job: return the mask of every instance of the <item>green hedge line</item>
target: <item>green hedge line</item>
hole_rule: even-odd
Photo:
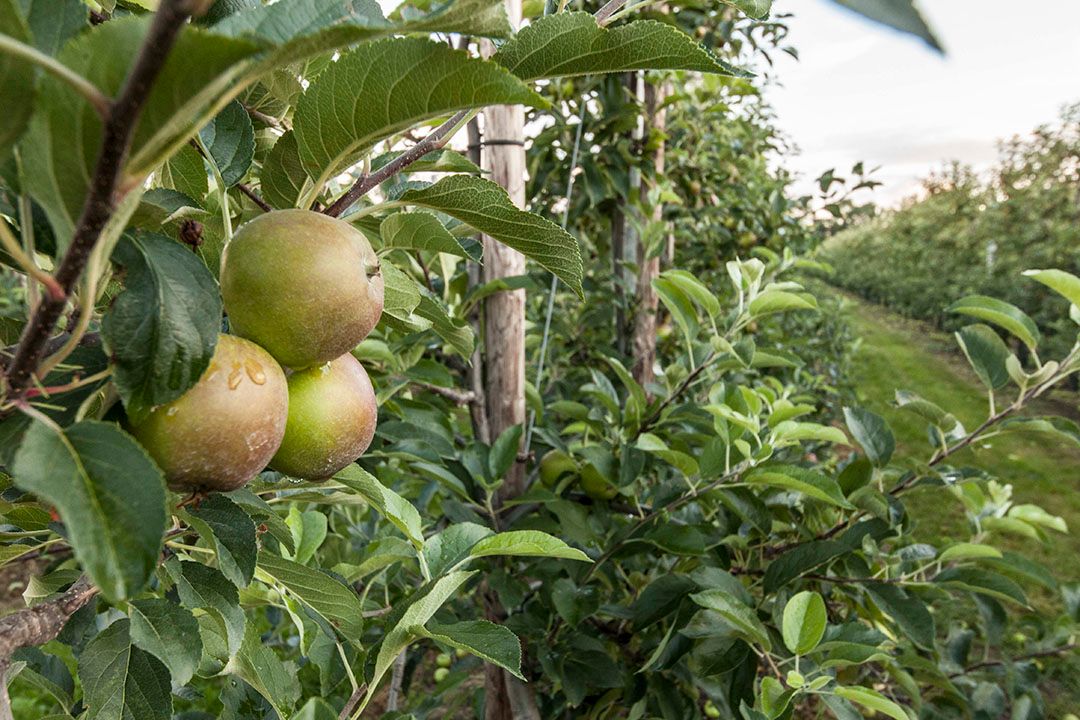
[[[1038,128],[1032,135],[1002,143],[999,160],[989,173],[980,176],[956,163],[925,181],[925,195],[871,222],[835,236],[822,247],[823,256],[834,268],[833,283],[909,316],[931,321],[949,330],[962,324],[964,319],[948,314],[948,305],[966,295],[976,293],[998,297],[1021,307],[1048,331],[1044,346],[1056,353],[1071,346],[1076,338],[1076,326],[1066,317],[1064,301],[1048,289],[1020,276],[1023,269],[1054,267],[1080,273],[1080,103],[1064,109],[1057,123]]]

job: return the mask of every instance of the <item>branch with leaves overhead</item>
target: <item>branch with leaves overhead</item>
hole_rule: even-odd
[[[196,0],[164,0],[155,14],[146,38],[118,96],[108,103],[102,134],[102,143],[87,196],[70,244],[55,273],[55,278],[61,294],[43,298],[24,330],[4,374],[7,396],[16,397],[32,384],[46,345],[50,338],[71,294],[79,281],[102,232],[113,213],[119,198],[128,190],[120,186],[122,167],[131,145],[137,123],[155,80],[186,21],[200,5]]]

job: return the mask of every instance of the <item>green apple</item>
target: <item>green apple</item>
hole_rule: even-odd
[[[591,463],[586,463],[581,470],[581,479],[580,484],[583,491],[590,497],[597,500],[609,500],[615,497],[618,493],[617,488],[608,481],[596,466]]]
[[[436,665],[440,668],[449,668],[452,661],[451,656],[447,653],[439,653],[436,658]]]
[[[286,428],[288,393],[284,372],[275,360],[255,343],[234,336],[220,335],[210,363],[197,383],[178,399],[155,408],[146,416],[128,422],[130,430],[163,471],[170,487],[180,490],[229,491],[244,485],[265,467],[280,445]]]
[[[223,300],[233,332],[259,343],[284,366],[300,369],[330,361],[352,350],[377,324],[383,308],[384,288],[377,257],[365,237],[349,223],[315,212],[294,209],[264,213],[240,227],[224,251],[220,280]]]
[[[449,669],[440,667],[434,671],[434,679],[436,683],[439,683],[446,679],[450,673]]]
[[[314,480],[326,479],[353,462],[367,449],[375,432],[378,408],[372,384],[362,365],[351,355],[347,354],[322,365],[293,373],[288,378],[288,420],[280,447],[269,463],[272,468],[293,477]]]
[[[577,464],[570,455],[561,450],[554,449],[546,453],[539,462],[539,477],[544,486],[551,488],[555,487],[560,479],[566,475],[579,473]]]
[[[600,445],[594,445],[581,448],[580,453],[585,459],[581,466],[581,480],[580,485],[583,491],[590,497],[597,500],[610,500],[618,494],[618,490],[614,483],[619,474],[617,462],[611,449]]]
[[[704,714],[709,718],[721,718],[721,712],[713,702],[710,700],[705,703],[704,708]]]

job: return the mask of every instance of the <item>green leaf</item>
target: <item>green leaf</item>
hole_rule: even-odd
[[[500,479],[507,473],[517,460],[521,437],[523,433],[523,426],[519,424],[511,426],[502,432],[492,445],[488,457],[488,461],[490,477],[494,479]]]
[[[895,449],[895,439],[892,432],[887,423],[882,417],[868,410],[858,407],[844,407],[844,415],[846,424],[854,437],[866,453],[868,458],[878,467],[887,465]]]
[[[862,687],[837,687],[834,692],[839,696],[862,706],[883,714],[895,720],[910,720],[910,716],[898,705],[873,689]]]
[[[475,340],[471,325],[466,321],[451,317],[441,303],[437,301],[426,291],[422,289],[420,300],[414,311],[416,315],[430,322],[430,328],[451,346],[455,352],[467,359],[471,357],[474,347]]]
[[[282,52],[288,59],[349,45],[362,40],[398,32],[419,32],[423,31],[458,32],[479,37],[504,38],[512,34],[502,3],[494,0],[458,0],[442,4],[434,11],[398,24],[388,22],[383,16],[379,5],[372,0],[292,0],[286,3],[266,5],[233,15],[214,26],[214,30],[228,35],[249,37],[263,42],[282,46]]]
[[[195,384],[210,364],[220,331],[222,306],[216,281],[204,264],[190,251],[166,237],[149,233],[123,237],[114,252],[114,260],[126,269],[125,290],[116,297],[102,321],[102,336],[106,349],[114,364],[114,381],[130,415],[137,418],[156,406],[177,399]]]
[[[311,181],[301,162],[297,140],[293,131],[289,130],[280,137],[271,149],[264,164],[260,177],[261,189],[264,200],[275,208],[282,209],[299,207],[300,199],[309,188]]]
[[[1028,315],[1012,304],[995,298],[979,295],[972,295],[959,300],[948,308],[948,312],[956,312],[990,322],[1001,327],[1019,339],[1033,351],[1041,338],[1038,328]]]
[[[129,632],[130,622],[123,618],[113,623],[91,640],[79,658],[79,675],[87,708],[86,720],[169,720],[172,715],[172,701],[169,672],[165,666],[150,654],[132,645]]]
[[[833,0],[838,4],[874,21],[920,38],[935,50],[944,53],[943,49],[933,32],[915,5],[914,0]]]
[[[609,28],[600,26],[592,14],[585,12],[564,12],[537,18],[501,47],[493,57],[495,61],[523,80],[644,70],[685,70],[745,77],[746,73],[722,62],[690,37],[669,24],[652,20],[640,20]]]
[[[426,540],[423,553],[432,577],[438,577],[469,556],[469,550],[481,540],[492,535],[493,531],[486,527],[470,522],[452,524],[437,534]]]
[[[813,297],[806,294],[798,294],[782,290],[767,290],[750,301],[748,308],[750,316],[756,318],[781,312],[806,309],[817,310],[817,303]]]
[[[281,718],[291,718],[291,711],[300,696],[301,691],[295,669],[291,663],[287,665],[281,661],[271,648],[264,644],[259,631],[254,623],[249,623],[246,629],[240,650],[230,660],[225,669],[229,673],[234,674],[246,682],[268,701]]]
[[[455,571],[437,579],[421,590],[419,595],[402,613],[397,622],[384,638],[375,657],[371,678],[369,682],[367,697],[371,697],[375,692],[382,678],[398,655],[416,638],[415,629],[424,626],[446,601],[470,578],[474,575],[476,571]]]
[[[254,81],[254,75],[241,81],[230,68],[260,51],[258,46],[250,42],[217,36],[193,26],[184,27],[148,97],[137,126],[125,173],[137,182],[159,166],[242,89],[243,82]],[[45,76],[39,86],[39,107],[21,144],[28,189],[42,205],[58,238],[69,238],[75,226],[101,144],[101,119],[85,100],[65,84]],[[66,45],[59,55],[59,60],[94,83],[108,96],[116,96],[142,43],[150,18],[130,16],[114,19],[85,31]]]
[[[211,122],[199,131],[199,140],[206,149],[228,188],[242,180],[253,160],[255,148],[254,130],[250,116],[239,101],[233,101],[224,107]]]
[[[783,614],[782,631],[784,643],[792,653],[803,655],[814,649],[820,642],[825,632],[827,621],[827,613],[824,601],[817,592],[803,591],[792,597],[785,606]]]
[[[246,621],[244,610],[240,605],[237,588],[218,569],[190,561],[182,561],[172,558],[166,564],[166,569],[175,584],[182,605],[190,610],[199,609],[206,611],[219,624],[223,637],[225,637],[230,656],[238,651],[243,640]]]
[[[1061,270],[1053,269],[1043,270],[1026,270],[1023,275],[1030,277],[1052,289],[1074,305],[1080,306],[1080,277]]]
[[[954,431],[960,423],[955,416],[947,412],[939,406],[909,391],[897,389],[895,393],[895,400],[897,406],[916,415],[928,423],[937,427],[946,432]]]
[[[213,26],[213,31],[235,37],[246,37],[265,43],[281,45],[301,37],[310,36],[338,25],[349,25],[380,28],[389,25],[376,1],[372,0],[292,0],[281,7],[267,5],[253,8],[232,14]]]
[[[395,249],[443,252],[462,257],[469,257],[467,253],[460,243],[433,214],[425,212],[394,213],[385,218],[380,225],[380,234],[386,249]]]
[[[776,424],[773,430],[772,436],[776,445],[811,441],[829,442],[839,444],[848,444],[848,439],[840,428],[815,423],[790,420],[785,420]]]
[[[407,500],[382,484],[373,476],[356,465],[350,465],[337,473],[333,479],[362,496],[372,507],[402,531],[418,550],[422,550],[424,542],[420,515],[414,506]]]
[[[259,553],[258,568],[272,579],[285,587],[298,599],[324,618],[347,638],[359,644],[363,629],[362,606],[358,597],[351,589],[335,579],[319,571],[286,559],[267,551]]]
[[[297,714],[293,716],[293,720],[338,720],[339,714],[326,701],[318,697],[313,697],[305,704]]]
[[[881,611],[892,617],[902,632],[917,645],[924,649],[934,649],[934,620],[925,603],[909,594],[896,585],[884,583],[866,583],[865,588]]]
[[[189,145],[185,145],[177,152],[163,165],[159,177],[162,186],[176,190],[197,201],[201,201],[208,192],[208,177],[203,158],[197,150]]]
[[[983,544],[962,542],[954,544],[942,551],[938,558],[939,562],[963,561],[968,560],[988,558],[1001,558],[1002,554],[998,549],[988,545]]]
[[[688,347],[693,341],[699,332],[699,324],[697,314],[690,298],[679,285],[662,276],[653,280],[652,284],[659,298],[678,325]]]
[[[1028,603],[1022,588],[1012,580],[1002,575],[992,572],[980,567],[964,566],[949,568],[936,575],[933,580],[935,584],[990,596],[999,599],[1014,602],[1026,607]]]
[[[560,558],[588,562],[592,562],[585,553],[569,546],[561,540],[544,532],[529,530],[511,531],[494,534],[479,541],[470,550],[470,556],[475,558],[493,556],[522,556]]]
[[[294,504],[290,507],[287,521],[293,540],[294,550],[289,553],[291,559],[303,565],[310,561],[327,536],[328,524],[327,516],[321,512],[315,510],[301,511],[298,504]]]
[[[383,261],[380,265],[384,283],[384,313],[401,320],[406,320],[420,303],[421,295],[417,283],[409,276],[389,262]]]
[[[1080,446],[1080,427],[1074,421],[1064,418],[1052,416],[1045,417],[1016,417],[1007,419],[999,425],[999,431],[1007,433],[1030,433],[1047,436],[1058,442],[1063,442],[1075,446]]]
[[[66,527],[68,538],[80,563],[106,598],[116,602],[130,597],[144,586],[157,565],[166,524],[164,480],[160,471],[134,439],[112,424],[93,421],[82,421],[61,431],[35,420],[26,432],[12,467],[15,485],[55,505]]]
[[[736,8],[748,16],[754,19],[763,19],[767,18],[771,10],[772,0],[720,0],[726,4]]]
[[[779,465],[771,465],[766,468],[756,470],[746,477],[745,481],[751,485],[763,485],[796,491],[835,506],[850,509],[854,508],[845,498],[839,486],[835,480],[815,471],[795,466]]]
[[[713,318],[717,317],[721,309],[720,302],[706,286],[689,272],[681,270],[669,270],[662,273],[661,276],[676,286],[696,304],[702,308]]]
[[[998,334],[988,326],[981,323],[963,327],[956,335],[957,341],[972,367],[984,385],[991,389],[1001,388],[1008,383],[1009,377],[1005,362],[1011,353]]]
[[[189,682],[198,666],[202,652],[202,643],[197,622],[191,612],[172,602],[158,597],[132,602],[130,608],[130,632],[132,643],[137,647],[153,655],[168,667],[174,684],[182,686]]]
[[[0,148],[9,147],[23,132],[34,109],[36,69],[33,63],[0,50],[0,105],[6,109],[0,118]],[[22,14],[17,0],[0,0],[0,33],[28,46],[32,43],[30,29]]]
[[[344,55],[316,78],[298,102],[293,125],[303,165],[318,187],[357,161],[360,153],[382,140],[425,121],[460,110],[495,104],[526,104],[542,108],[546,102],[531,89],[496,64],[470,57],[467,53],[422,38],[393,38],[363,45]]]
[[[484,620],[475,620],[443,625],[433,624],[425,628],[421,626],[413,629],[415,633],[452,647],[465,650],[485,661],[503,668],[519,679],[526,680],[521,674],[521,644],[519,639],[506,627]]]
[[[693,601],[700,606],[717,612],[739,635],[749,641],[757,644],[767,651],[771,651],[771,644],[767,630],[758,618],[755,611],[741,602],[732,595],[723,590],[717,589],[709,589],[690,596]]]
[[[39,49],[49,55],[55,55],[65,42],[88,27],[86,7],[80,0],[16,0],[22,5],[34,44]]]
[[[501,186],[486,179],[464,175],[450,175],[425,188],[407,190],[398,201],[402,204],[426,207],[446,214],[520,252],[554,274],[581,298],[582,262],[577,240],[556,224],[540,216],[517,209]]]
[[[228,497],[220,493],[213,493],[199,504],[188,509],[189,522],[206,542],[212,545],[216,552],[220,569],[238,587],[247,587],[254,574],[257,553],[256,530],[250,516]]]

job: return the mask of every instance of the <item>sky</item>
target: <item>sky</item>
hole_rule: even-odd
[[[996,158],[996,141],[1054,120],[1063,104],[1080,101],[1080,0],[1042,0],[1037,13],[1028,13],[1014,0],[921,0],[920,6],[947,52],[941,57],[917,38],[871,24],[828,0],[774,0],[774,12],[791,12],[789,41],[799,50],[799,61],[778,52],[774,73],[779,84],[769,89],[766,96],[777,111],[779,125],[802,151],[784,163],[803,177],[794,194],[809,192],[814,178],[832,166],[845,173],[857,160],[881,168],[875,177],[885,185],[874,191],[874,199],[881,205],[893,205],[919,189],[919,179],[952,158],[985,170]]]

